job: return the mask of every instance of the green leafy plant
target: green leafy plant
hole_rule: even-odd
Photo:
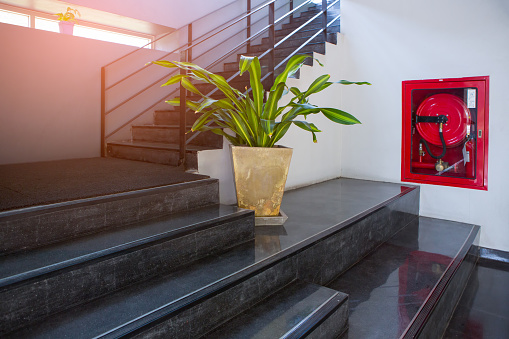
[[[305,120],[309,114],[321,113],[333,122],[345,125],[360,124],[359,120],[352,115],[336,108],[324,107],[319,107],[309,103],[309,97],[313,94],[321,91],[334,83],[329,81],[330,75],[323,75],[314,80],[307,90],[303,92],[295,87],[288,88],[286,80],[301,68],[306,58],[311,57],[304,55],[296,55],[289,60],[283,72],[277,76],[271,89],[266,94],[263,88],[261,80],[261,69],[258,57],[241,56],[239,65],[240,75],[248,70],[250,77],[251,93],[245,94],[230,86],[223,77],[208,71],[192,63],[160,60],[152,62],[163,67],[184,69],[187,74],[178,74],[173,76],[162,86],[166,86],[180,82],[185,89],[202,97],[201,102],[186,100],[186,106],[198,113],[203,113],[200,118],[196,120],[191,131],[211,131],[225,137],[235,146],[244,145],[255,147],[273,147],[285,134],[292,124],[312,133],[313,141],[317,142],[316,135],[320,130],[312,123]],[[219,90],[224,94],[225,98],[219,99],[214,99],[203,94],[191,83],[190,79],[214,85]],[[279,106],[279,101],[288,91],[293,95],[287,104]],[[347,85],[371,85],[367,82],[353,82],[342,80],[336,83]],[[166,102],[175,106],[180,106],[180,97],[175,98]],[[229,129],[234,135],[228,133],[223,129]],[[302,116],[304,120],[297,120]]]
[[[64,13],[60,13],[54,14],[59,18],[56,18],[60,21],[70,21],[77,22],[76,17],[76,16],[80,17],[81,16],[78,10],[68,7],[66,12]]]

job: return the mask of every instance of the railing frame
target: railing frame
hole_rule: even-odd
[[[277,9],[275,7],[276,0],[270,0],[253,9],[251,7],[251,0],[246,0],[246,13],[235,18],[226,23],[219,26],[207,33],[193,40],[193,30],[192,23],[178,29],[177,31],[187,28],[187,42],[164,56],[164,58],[176,52],[180,53],[180,61],[193,62],[193,48],[240,22],[246,19],[246,39],[214,61],[207,67],[213,67],[244,46],[250,50],[252,40],[268,31],[268,49],[258,57],[261,58],[268,56],[268,70],[262,80],[273,83],[275,71],[307,44],[317,36],[323,34],[324,41],[327,41],[328,26],[338,19],[339,15],[328,24],[328,17],[327,10],[340,1],[338,0],[327,6],[327,0],[322,0],[322,11],[297,28],[275,44],[275,26],[287,17],[292,21],[296,11],[311,2],[311,0],[305,1],[296,7],[294,5],[294,0],[290,0]],[[179,121],[179,166],[185,166],[186,150],[186,145],[200,133],[195,133],[186,140],[186,109],[187,90],[180,84],[179,88],[163,98],[110,133],[106,136],[106,116],[110,113],[131,100],[154,85],[153,83],[106,112],[106,92],[110,89],[150,66],[146,65],[109,86],[106,85],[106,69],[111,65],[138,51],[138,49],[106,65],[101,68],[101,157],[106,156],[106,139],[128,125],[140,116],[144,114],[178,90],[180,94]],[[311,37],[277,65],[275,65],[275,50],[280,45],[319,16],[322,18],[322,27]],[[251,19],[252,15],[267,7],[268,9],[268,25],[253,35]],[[275,11],[289,4],[290,11],[276,20]],[[238,76],[240,72],[236,73],[226,80],[229,81]],[[170,32],[150,43],[152,43],[167,36],[174,32]],[[180,74],[186,74],[186,70],[180,70]],[[208,95],[212,94],[218,89],[214,89]],[[169,75],[169,74],[155,82],[160,81]],[[198,56],[206,55],[207,51]]]

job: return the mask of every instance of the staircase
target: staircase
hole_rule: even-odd
[[[375,336],[384,338],[439,337],[445,327],[476,260],[479,230],[477,226],[419,217],[419,188],[392,184],[349,179],[338,179],[287,192],[282,206],[289,218],[284,226],[254,226],[253,212],[217,204],[217,179],[200,179],[196,181],[114,196],[98,197],[92,201],[67,201],[64,205],[12,210],[0,213],[0,227],[4,246],[0,260],[0,332],[2,338],[113,338],[126,337],[149,338],[334,338],[347,335],[352,338]],[[87,230],[85,234],[77,234],[67,229]],[[113,221],[108,226],[100,223],[108,220]],[[384,322],[377,321],[384,314]]]
[[[177,166],[179,161],[179,128],[180,114],[178,110],[167,109],[169,110],[155,110],[153,117],[153,124],[147,125],[132,125],[131,130],[131,140],[123,141],[107,141],[107,155],[111,157],[164,164],[173,166]],[[276,65],[288,58],[296,49],[317,33],[322,26],[322,17],[310,20],[321,12],[321,6],[315,5],[308,5],[305,11],[301,12],[299,16],[292,18],[275,31],[276,44],[302,25],[307,24],[275,49],[275,61]],[[202,150],[221,149],[223,145],[222,137],[211,132],[187,133],[186,136],[187,140],[191,139],[186,148],[186,168],[190,170],[198,170],[197,153]],[[326,36],[321,33],[298,51],[299,54],[325,53],[325,42],[337,44],[337,34],[339,30],[339,19],[331,22],[339,14],[333,8],[328,11],[328,21],[332,24],[328,27]],[[268,38],[263,38],[260,44],[250,45],[247,52],[238,53],[237,60],[242,54],[247,55],[260,56],[270,48]],[[224,62],[222,71],[216,73],[228,79],[239,72],[238,62]],[[242,91],[249,85],[249,77],[236,76],[228,82],[234,87]],[[192,125],[198,116],[189,110],[186,115],[186,131],[190,131]],[[203,93],[207,93],[215,88],[211,85],[199,83],[195,86]],[[260,60],[262,67],[262,76],[268,72],[268,58],[263,56]],[[225,97],[218,91],[211,96],[217,98]],[[275,77],[285,68],[281,67],[275,70]],[[189,99],[197,101],[202,98],[190,96]],[[267,82],[268,78],[264,83],[266,88],[270,88],[271,84]],[[306,63],[312,66],[313,60],[308,59]]]

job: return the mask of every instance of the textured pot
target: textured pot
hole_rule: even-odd
[[[238,205],[241,208],[250,209],[255,211],[255,216],[259,217],[278,216],[283,195],[293,149],[280,146],[271,148],[257,147],[231,146]]]
[[[60,33],[71,35],[73,35],[73,32],[74,22],[68,21],[59,21],[59,29]]]

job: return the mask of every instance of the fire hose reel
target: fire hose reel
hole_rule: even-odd
[[[488,87],[489,77],[478,77],[474,78],[403,81],[403,134],[402,157],[402,180],[469,188],[487,189],[487,167]]]

